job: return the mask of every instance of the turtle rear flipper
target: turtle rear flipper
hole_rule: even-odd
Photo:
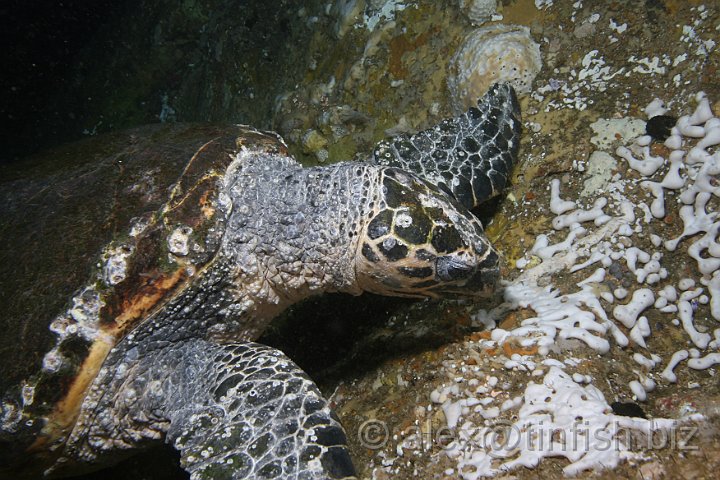
[[[478,103],[478,107],[470,109],[462,115],[442,121],[434,127],[412,135],[401,135],[389,140],[383,140],[375,147],[374,160],[378,164],[402,168],[415,173],[449,193],[470,210],[502,191],[506,184],[517,155],[521,130],[520,111],[515,92],[509,84],[495,84]]]
[[[354,469],[346,447],[346,438],[342,428],[316,386],[299,367],[278,350],[255,343],[220,345],[194,340],[182,347],[181,360],[171,375],[178,381],[179,396],[173,396],[175,407],[170,409],[171,424],[166,439],[181,452],[183,467],[190,472],[193,479],[240,478],[287,479],[331,479],[354,478]],[[189,370],[204,376],[204,381],[199,382],[184,378]],[[169,358],[175,358],[176,351]]]

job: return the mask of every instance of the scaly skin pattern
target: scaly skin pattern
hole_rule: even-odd
[[[381,165],[350,163],[304,169],[291,158],[259,149],[241,148],[220,181],[215,229],[224,233],[214,259],[190,278],[180,292],[112,347],[86,394],[77,422],[45,475],[63,475],[107,465],[152,442],[165,440],[181,451],[181,462],[194,478],[333,479],[354,478],[354,470],[345,445],[345,434],[314,383],[279,351],[254,343],[269,321],[288,306],[311,295],[334,291],[355,294],[368,291],[389,295],[417,297],[474,296],[491,293],[499,277],[499,257],[485,237],[480,223],[451,193],[408,171]],[[519,124],[512,90],[493,92],[480,104],[499,102],[512,111],[501,117],[473,115],[474,121],[493,124],[508,148],[517,140]],[[481,135],[482,128],[456,128],[455,135]],[[497,142],[498,133],[474,141]],[[468,138],[454,138],[455,144],[469,145]]]

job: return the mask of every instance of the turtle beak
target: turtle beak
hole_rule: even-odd
[[[463,296],[485,296],[492,295],[496,288],[500,278],[499,265],[499,257],[495,250],[491,248],[481,259],[464,255],[448,255],[437,258],[435,264],[436,279],[443,283],[454,283],[457,287],[451,288],[454,292]]]

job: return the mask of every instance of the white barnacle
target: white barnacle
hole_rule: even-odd
[[[243,216],[249,216],[253,214],[252,210],[248,204],[243,204],[238,207],[237,212]]]
[[[168,247],[171,253],[180,256],[186,256],[189,252],[189,242],[193,229],[188,226],[180,226],[173,231],[168,238]]]
[[[28,384],[24,384],[22,388],[22,397],[24,406],[30,405],[33,403],[34,399],[35,390],[35,386]]]
[[[49,327],[50,330],[58,335],[62,336],[66,336],[67,329],[70,324],[73,320],[64,316],[60,316],[55,319],[51,323]]]
[[[123,395],[123,399],[127,402],[125,403],[131,404],[135,402],[137,398],[138,397],[137,392],[134,388],[128,388],[124,391]]]
[[[12,402],[3,402],[0,406],[0,412],[4,413],[0,419],[0,426],[4,431],[11,432],[15,432],[22,418],[21,410]]]
[[[405,212],[400,212],[396,215],[395,220],[395,222],[398,227],[405,228],[409,227],[413,222],[412,216]]]
[[[397,240],[393,237],[389,237],[384,240],[383,241],[383,248],[387,250],[391,249],[397,244]]]
[[[136,237],[146,230],[150,223],[150,217],[140,217],[138,218],[133,218],[131,221],[131,226],[129,234],[132,237]]]
[[[42,369],[46,372],[52,373],[58,371],[62,365],[63,361],[63,357],[59,351],[57,347],[47,352],[43,358]]]
[[[104,256],[106,259],[103,268],[103,278],[106,284],[113,286],[121,282],[126,278],[127,272],[127,258],[133,253],[133,248],[128,245],[121,245],[110,249],[106,252]]]
[[[124,376],[127,371],[127,367],[128,367],[126,363],[120,363],[116,369],[116,374],[119,376]]]

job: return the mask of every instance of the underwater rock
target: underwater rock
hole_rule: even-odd
[[[454,109],[459,112],[475,104],[491,85],[498,82],[510,82],[518,93],[529,93],[534,79],[542,66],[539,45],[534,42],[527,27],[515,25],[493,25],[473,30],[467,37],[461,47],[451,60],[450,68],[451,72],[448,83]]]
[[[316,130],[310,128],[304,135],[302,139],[303,148],[306,153],[315,153],[327,146],[328,140],[320,133]]]
[[[665,141],[670,135],[672,127],[674,127],[677,121],[677,118],[669,115],[656,115],[648,120],[646,127],[646,133],[658,141]]]
[[[350,30],[358,15],[360,15],[364,6],[364,2],[359,2],[356,0],[338,0],[340,1],[333,2],[329,12],[330,17],[334,19],[333,32],[336,38],[341,38]]]

